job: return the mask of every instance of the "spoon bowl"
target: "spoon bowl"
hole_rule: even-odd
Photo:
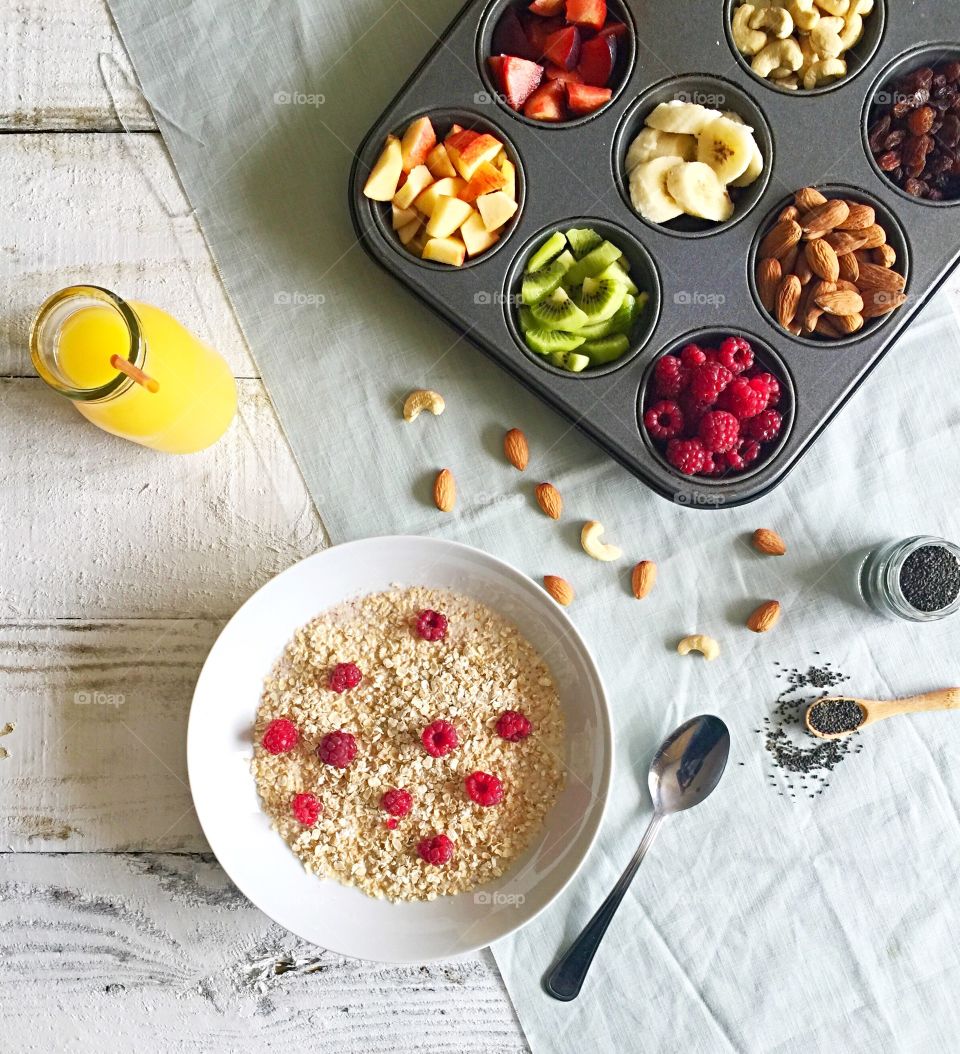
[[[849,696],[827,697],[814,701],[807,710],[804,719],[805,726],[812,735],[822,739],[840,739],[881,720],[904,714],[955,709],[960,709],[960,688],[950,688],[896,700],[884,701],[857,698]]]

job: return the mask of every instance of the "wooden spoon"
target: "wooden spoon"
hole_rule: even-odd
[[[960,709],[960,688],[950,688],[892,701],[881,701],[856,698],[851,696],[827,697],[816,701],[806,710],[805,721],[806,727],[813,735],[823,739],[834,739],[841,738],[878,721],[904,714],[933,711]],[[818,730],[811,722],[811,713],[815,707],[842,703],[852,703],[860,708],[862,719],[856,726],[845,731],[830,733]]]

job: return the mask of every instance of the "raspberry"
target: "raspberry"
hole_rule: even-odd
[[[465,782],[466,791],[471,800],[480,805],[486,807],[497,805],[503,800],[503,785],[501,780],[494,775],[478,770],[466,777]]]
[[[670,464],[686,475],[693,475],[701,471],[705,462],[705,453],[704,448],[699,439],[691,439],[685,440],[671,439],[667,446],[666,456]]]
[[[339,768],[346,768],[356,756],[357,750],[356,739],[352,734],[341,731],[333,731],[324,736],[317,748],[317,756],[323,763]]]
[[[269,722],[262,739],[262,746],[269,754],[278,755],[288,752],[295,746],[299,737],[298,729],[289,719],[279,718]]]
[[[705,348],[704,351],[706,362],[711,363],[720,363],[720,353],[718,349],[714,348]]]
[[[338,693],[342,693],[359,685],[362,679],[362,674],[359,668],[352,662],[336,664],[329,676],[329,688]]]
[[[756,378],[752,379],[737,376],[723,392],[717,404],[719,408],[729,411],[742,421],[755,416],[761,412],[767,405],[768,391],[765,384]]]
[[[315,825],[322,810],[322,804],[312,793],[298,793],[292,800],[292,813],[299,823],[307,827],[311,827]]]
[[[397,825],[397,820],[391,817],[384,821],[384,826],[389,829],[392,830],[396,829]]]
[[[445,638],[448,626],[448,620],[443,614],[429,609],[425,609],[419,613],[416,623],[416,628],[420,637],[429,641],[435,641]]]
[[[760,444],[753,439],[741,439],[736,447],[723,455],[726,459],[728,466],[737,471],[742,471],[760,455]]]
[[[710,404],[703,403],[696,399],[689,390],[680,395],[680,405],[684,419],[686,437],[691,438],[696,437],[701,419],[710,408]]]
[[[456,727],[451,723],[444,720],[436,720],[426,727],[421,734],[421,741],[427,753],[434,757],[442,757],[455,748],[459,743]]]
[[[763,442],[775,439],[779,434],[782,423],[782,416],[775,410],[768,409],[749,420],[746,429],[747,435],[751,438]]]
[[[705,449],[710,452],[723,453],[732,448],[736,443],[739,436],[739,420],[732,414],[725,411],[712,411],[704,414],[699,426],[699,437]]]
[[[721,344],[719,351],[719,362],[736,375],[742,374],[753,366],[754,356],[750,343],[742,337],[731,336],[725,339]]]
[[[432,837],[421,840],[417,847],[417,851],[422,860],[433,865],[440,865],[448,862],[452,857],[454,849],[454,843],[444,834],[437,834]]]
[[[644,416],[644,424],[651,436],[658,439],[669,439],[682,435],[684,422],[683,414],[677,403],[665,400],[656,403],[647,410]]]
[[[703,364],[707,361],[707,357],[701,348],[694,343],[690,343],[681,350],[680,359],[683,366],[689,369],[695,368]]]
[[[701,403],[713,404],[730,383],[733,376],[727,368],[718,363],[708,362],[693,371],[689,387],[691,395]]]
[[[680,359],[671,355],[664,355],[657,362],[654,369],[654,380],[656,393],[660,398],[669,399],[675,399],[686,386],[690,374],[683,366]]]
[[[381,808],[393,816],[404,816],[409,812],[412,806],[412,795],[406,790],[402,788],[392,788],[383,795],[381,801]]]
[[[497,734],[502,738],[511,742],[519,742],[531,734],[532,726],[528,718],[520,712],[512,710],[507,710],[502,713],[498,719],[496,725]]]
[[[781,397],[781,387],[779,381],[776,376],[768,372],[761,372],[754,374],[751,378],[751,382],[762,382],[767,389],[768,397],[767,408],[772,408],[778,405]]]
[[[700,474],[709,477],[717,477],[721,475],[725,472],[727,467],[724,454],[707,454]]]

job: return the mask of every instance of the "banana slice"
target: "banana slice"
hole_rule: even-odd
[[[720,112],[697,104],[677,100],[673,100],[657,106],[646,119],[645,123],[648,127],[665,132],[696,135],[713,120],[721,116]]]
[[[636,166],[659,157],[672,156],[691,161],[697,159],[697,139],[692,135],[665,132],[652,128],[644,128],[630,145],[625,162],[626,171],[630,173]]]
[[[732,200],[712,167],[702,162],[684,162],[670,169],[666,174],[666,191],[687,214],[716,222],[722,222],[730,218],[734,208]]]
[[[720,116],[705,126],[698,137],[697,160],[712,168],[723,185],[730,183],[744,174],[753,159],[755,142],[752,133],[745,124],[737,123],[725,117]]]
[[[686,163],[680,156],[666,156],[652,159],[636,166],[630,174],[630,192],[634,208],[645,218],[654,223],[665,223],[683,214],[684,210],[667,190],[666,181],[670,171]]]
[[[730,185],[739,188],[748,186],[754,182],[762,173],[764,165],[764,160],[758,144],[754,139],[753,146],[753,155],[750,162],[743,174],[736,179],[730,181]]]

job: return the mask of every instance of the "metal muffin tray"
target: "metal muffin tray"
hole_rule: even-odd
[[[733,0],[689,0],[680,22],[676,6],[636,0],[608,0],[610,16],[627,22],[629,33],[619,61],[622,81],[609,104],[589,117],[557,125],[538,123],[512,111],[496,93],[485,65],[494,28],[509,0],[470,0],[365,137],[353,166],[349,194],[354,227],[367,252],[434,311],[656,492],[682,505],[705,508],[732,507],[755,500],[779,484],[953,269],[960,257],[960,203],[922,203],[897,188],[875,166],[865,137],[871,113],[891,79],[924,64],[960,57],[960,4],[947,0],[909,6],[877,0],[860,44],[846,56],[850,71],[846,79],[812,92],[788,92],[756,78],[731,41],[729,26]],[[761,308],[753,279],[755,253],[761,235],[796,190],[808,184],[873,203],[907,281],[908,300],[900,310],[868,323],[861,332],[843,341],[827,343],[787,335]],[[411,120],[426,113],[442,136],[452,122],[497,135],[517,165],[519,211],[494,249],[458,269],[419,260],[402,247],[390,227],[389,206],[367,200],[361,190],[389,132],[401,134]],[[752,470],[718,480],[683,476],[670,466],[646,436],[639,419],[648,376],[658,355],[690,341],[742,333],[785,382],[785,428],[778,445]],[[515,326],[515,295],[526,257],[551,231],[589,224],[616,242],[632,261],[631,274],[642,277],[651,299],[627,356],[607,367],[576,374],[563,373],[526,349]],[[737,111],[754,127],[767,164],[763,176],[741,198],[731,222],[708,227],[700,221],[677,221],[680,229],[647,223],[630,207],[621,166],[630,142],[656,103],[679,97]]]

